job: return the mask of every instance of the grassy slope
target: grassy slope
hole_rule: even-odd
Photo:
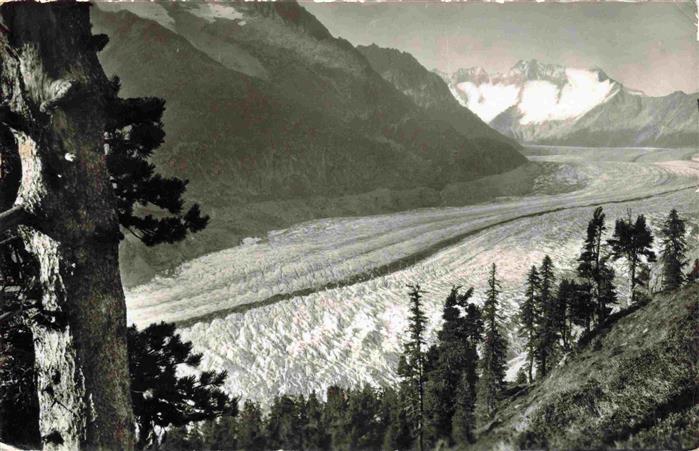
[[[521,387],[511,390],[514,394],[503,401],[496,419],[482,431],[473,449],[546,448],[564,449],[577,448],[692,448],[699,445],[699,425],[697,403],[697,363],[699,348],[697,329],[699,317],[699,283],[680,291],[656,296],[649,304],[620,319],[597,334],[563,364],[557,367],[546,380],[529,388]]]

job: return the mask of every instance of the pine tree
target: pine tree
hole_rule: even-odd
[[[541,282],[536,266],[532,266],[527,276],[525,295],[524,299],[520,306],[518,318],[520,326],[519,329],[520,336],[525,340],[525,347],[527,354],[527,374],[529,383],[533,382],[533,369],[537,345],[537,329],[539,299],[539,294]]]
[[[554,311],[555,313],[554,324],[557,330],[557,334],[561,340],[562,349],[566,352],[570,350],[570,345],[572,330],[572,309],[577,297],[580,286],[571,280],[563,279],[559,284],[557,292]]]
[[[192,343],[182,341],[173,324],[169,323],[151,324],[140,333],[133,325],[128,330],[129,367],[131,382],[131,395],[138,426],[138,446],[142,448],[156,444],[156,428],[165,428],[171,426],[181,426],[214,418],[226,413],[234,413],[237,405],[222,391],[221,387],[227,376],[226,372],[202,371],[198,377],[192,376],[177,377],[178,366],[185,365],[195,369],[200,365],[202,355],[192,353]]]
[[[155,167],[149,160],[157,148],[162,144],[165,135],[161,119],[165,108],[165,100],[153,97],[121,99],[118,95],[121,81],[116,77],[111,80],[112,94],[110,98],[105,142],[107,150],[107,168],[112,181],[117,199],[117,211],[119,222],[122,228],[130,232],[148,246],[164,243],[174,243],[184,239],[188,233],[195,233],[205,228],[209,220],[208,216],[202,216],[198,204],[193,204],[187,211],[183,211],[183,195],[186,189],[188,181],[173,177],[166,178],[155,172]],[[154,215],[153,206],[163,212]],[[140,210],[150,212],[143,215]]]
[[[330,437],[327,430],[327,427],[323,413],[323,406],[317,397],[316,393],[312,392],[306,401],[305,406],[305,421],[302,430],[302,437],[303,449],[325,450],[330,448]]]
[[[446,299],[443,314],[444,323],[438,334],[438,342],[430,350],[430,355],[435,355],[427,360],[434,360],[427,375],[425,402],[426,428],[427,443],[433,444],[440,440],[450,441],[453,415],[463,393],[459,392],[459,387],[463,380],[469,381],[468,375],[476,373],[478,356],[475,348],[480,338],[480,330],[473,331],[474,326],[483,328],[478,307],[469,309],[468,301],[474,290],[469,288],[464,294],[459,293],[459,287],[454,287]],[[473,399],[473,393],[468,393],[469,399]],[[478,318],[473,318],[473,314],[478,314]]]
[[[616,293],[613,281],[615,276],[614,271],[608,264],[609,259],[603,237],[606,230],[605,217],[602,207],[597,207],[593,213],[593,217],[588,224],[586,237],[582,251],[578,259],[579,263],[577,270],[578,275],[587,283],[580,288],[588,288],[590,296],[594,303],[594,315],[598,324],[604,321],[611,311],[610,306],[616,303]],[[584,303],[577,306],[579,308],[588,307]],[[581,315],[585,316],[586,312],[578,311]]]
[[[384,428],[381,422],[381,400],[379,396],[379,392],[368,385],[364,385],[361,389],[350,391],[348,402],[348,407],[345,416],[346,419],[345,426],[349,433],[349,449],[379,449],[382,445],[384,433]]]
[[[506,367],[507,342],[501,330],[499,311],[499,295],[501,291],[499,282],[496,277],[496,265],[492,264],[486,294],[486,299],[483,306],[484,332],[484,338],[481,361],[481,376],[478,383],[477,400],[481,416],[485,419],[491,419],[495,412],[497,401],[504,386],[504,379]]]
[[[541,285],[538,310],[540,311],[539,320],[537,326],[537,372],[542,379],[547,375],[555,350],[556,344],[558,339],[556,319],[557,315],[554,289],[555,279],[553,263],[550,257],[546,255],[543,260],[540,269]]]
[[[466,373],[463,373],[455,394],[455,401],[454,412],[451,418],[451,434],[452,442],[458,444],[469,443],[473,443],[475,439],[475,432],[476,425],[474,412],[475,408],[475,392],[471,386]]]
[[[230,449],[238,449],[237,438],[238,419],[236,415],[223,415],[218,420],[209,420],[205,423],[204,432],[204,447],[207,449],[217,450]]]
[[[574,292],[572,297],[569,301],[570,316],[570,320],[573,324],[584,328],[586,333],[589,333],[591,329],[591,325],[597,304],[594,301],[592,297],[592,288],[587,282],[580,284],[573,282]]]
[[[668,290],[673,290],[681,287],[686,278],[684,273],[684,269],[688,264],[686,257],[687,244],[685,235],[686,233],[686,225],[684,220],[680,218],[676,209],[672,209],[665,221],[661,230],[662,237],[661,246],[661,258],[663,274],[663,289]]]
[[[157,174],[149,159],[162,142],[164,135],[161,119],[164,109],[164,100],[155,98],[139,98],[123,99],[118,97],[119,82],[117,77],[111,81],[106,97],[105,145],[107,149],[106,168],[115,196],[115,212],[122,230],[129,230],[148,246],[179,241],[188,234],[202,230],[208,222],[208,216],[202,216],[196,203],[184,212],[183,196],[188,182],[173,177],[167,178]],[[50,318],[37,300],[43,297],[38,293],[39,263],[26,249],[15,231],[1,237],[0,252],[0,280],[14,287],[5,294],[11,293],[14,300],[0,303],[0,315],[10,312],[28,331],[32,324],[44,326],[57,322],[58,317]],[[16,395],[13,404],[0,404],[0,417],[6,417],[2,411],[15,413],[8,418],[24,418],[25,425],[39,422],[38,401],[25,390],[18,390],[22,384],[35,387],[36,369],[33,359],[34,351],[24,347],[36,345],[33,340],[15,343],[7,349],[14,357],[9,360],[22,364],[21,368],[16,366],[13,371],[23,376],[22,380],[6,378],[7,382],[14,381],[19,385],[6,384],[6,393],[25,394],[21,401]],[[6,441],[19,440],[25,443],[34,443],[40,439],[40,434],[32,432],[33,438],[26,435],[36,429],[29,426],[22,429],[24,436],[13,438],[4,432],[0,434]],[[0,326],[0,336],[9,328],[8,323]],[[0,166],[7,162],[7,155],[2,155]],[[146,209],[154,214],[141,215]],[[125,237],[117,232],[119,240]],[[13,427],[3,431],[16,431]],[[4,391],[0,388],[0,400]],[[15,335],[9,334],[11,340]]]
[[[273,449],[301,449],[301,434],[298,434],[302,429],[297,402],[291,397],[287,395],[283,395],[275,397],[265,422],[265,428],[266,446]]]
[[[612,255],[615,260],[622,258],[626,259],[629,268],[630,276],[630,280],[631,302],[634,303],[636,299],[636,288],[639,282],[637,271],[640,264],[644,263],[644,258],[646,263],[654,262],[656,258],[655,254],[652,249],[654,239],[650,228],[647,226],[645,216],[639,215],[634,223],[629,216],[628,220],[620,219],[616,221],[613,237],[608,241],[612,250]]]
[[[425,333],[426,319],[422,305],[422,298],[423,292],[419,285],[409,286],[410,290],[409,294],[410,300],[409,333],[408,339],[404,346],[404,351],[399,362],[398,373],[401,377],[405,388],[403,392],[406,396],[410,408],[409,413],[415,426],[416,440],[418,451],[422,451],[424,442],[424,399],[426,354],[425,347]]]
[[[251,401],[245,401],[242,411],[240,413],[238,423],[238,433],[237,437],[238,443],[238,448],[242,450],[262,450],[266,449],[262,412],[259,405]]]
[[[413,440],[413,433],[407,407],[405,401],[405,396],[398,390],[392,388],[388,388],[384,390],[382,398],[382,406],[383,416],[386,420],[386,424],[382,449],[389,451],[411,449]]]
[[[324,408],[324,422],[327,426],[330,437],[331,448],[337,448],[345,446],[349,443],[349,434],[345,423],[348,404],[348,391],[338,386],[330,386],[326,392],[326,400]]]

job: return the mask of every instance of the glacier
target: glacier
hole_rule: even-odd
[[[570,149],[563,151],[546,149],[530,159],[565,163],[566,172],[572,167],[587,181],[577,192],[551,195],[537,194],[524,198],[458,208],[429,209],[359,218],[335,218],[305,223],[270,234],[263,240],[202,257],[182,265],[176,273],[127,291],[129,321],[141,326],[159,320],[178,321],[183,338],[193,342],[197,351],[204,353],[202,368],[226,369],[229,373],[226,389],[231,393],[263,402],[280,393],[323,392],[328,385],[385,384],[396,381],[395,370],[407,319],[406,284],[419,283],[429,292],[425,298],[431,333],[439,327],[442,304],[452,284],[476,288],[475,302],[481,302],[488,266],[495,261],[503,287],[503,307],[513,348],[510,378],[520,361],[518,340],[511,322],[526,270],[549,253],[556,262],[559,276],[569,274],[582,242],[584,228],[594,205],[603,204],[609,221],[626,214],[627,209],[646,214],[655,228],[673,206],[689,219],[693,246],[699,241],[699,199],[695,191],[699,174],[699,161],[690,158],[697,151],[650,149]],[[623,297],[625,267],[617,265]],[[393,262],[402,263],[386,271],[378,269]],[[409,257],[427,250],[431,251],[413,261]]]

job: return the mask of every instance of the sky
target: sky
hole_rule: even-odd
[[[304,0],[303,5],[323,23],[334,36],[344,38],[356,45],[376,44],[409,52],[426,67],[451,73],[461,67],[481,66],[489,72],[505,72],[519,60],[533,58],[543,62],[582,68],[600,67],[610,76],[630,88],[644,91],[648,95],[664,95],[679,90],[691,93],[699,91],[699,44],[693,17],[696,10],[693,3],[467,3],[463,2],[441,3],[423,1],[372,3],[315,3]]]

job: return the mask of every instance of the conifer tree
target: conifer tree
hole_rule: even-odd
[[[577,305],[578,311],[582,318],[586,317],[588,313],[578,309],[590,307],[594,310],[589,315],[594,315],[598,324],[604,321],[611,311],[610,306],[617,302],[614,284],[614,270],[608,264],[609,257],[603,237],[606,230],[605,217],[602,207],[597,207],[593,213],[593,217],[588,224],[586,237],[581,254],[578,259],[579,264],[576,272],[586,283],[580,287],[589,289],[589,296],[595,304],[582,303]]]
[[[652,247],[654,239],[651,231],[647,224],[644,215],[639,215],[634,223],[629,215],[628,220],[620,219],[616,221],[613,237],[608,241],[612,250],[612,255],[615,260],[622,258],[626,259],[629,268],[630,276],[631,303],[635,302],[636,298],[636,288],[639,281],[637,271],[640,264],[654,262],[656,257]]]
[[[536,266],[532,266],[527,276],[524,299],[520,306],[518,317],[519,323],[519,331],[520,335],[525,341],[525,347],[527,355],[527,374],[529,383],[533,382],[533,369],[537,346],[537,330],[539,298],[540,287],[541,281]]]
[[[129,230],[147,246],[180,241],[188,234],[202,230],[208,224],[208,216],[203,216],[196,204],[185,210],[183,196],[188,181],[173,177],[167,178],[158,174],[149,159],[164,140],[161,118],[164,110],[164,100],[155,98],[137,98],[123,99],[118,96],[120,86],[118,78],[114,78],[106,97],[106,120],[105,124],[106,168],[114,191],[116,215],[122,230]],[[3,236],[0,245],[0,284],[6,284],[8,275],[12,277],[10,284],[18,288],[11,291],[14,301],[0,303],[0,316],[10,310],[28,331],[31,324],[51,324],[60,318],[48,318],[45,313],[39,311],[40,303],[31,299],[42,299],[41,294],[36,292],[39,271],[36,259],[26,251],[15,232]],[[36,395],[29,395],[25,390],[19,391],[9,383],[0,392],[0,398],[6,393],[25,393],[23,400],[16,397],[12,405],[0,403],[0,417],[3,411],[15,412],[14,418],[24,417],[26,424],[39,423],[39,413],[35,402]],[[33,358],[34,352],[26,347],[35,345],[31,340],[14,343],[7,351],[19,357],[31,356],[31,359],[10,359],[15,362],[21,362],[23,366],[14,368],[15,373],[23,375],[23,380],[15,380],[16,384],[35,386],[36,368]],[[10,330],[0,324],[0,336]],[[26,436],[16,439],[26,442],[35,441]],[[2,431],[4,440],[14,440]],[[34,427],[25,427],[23,432],[33,431]],[[8,338],[12,339],[18,335],[9,334]],[[124,235],[118,232],[118,238],[123,239]]]
[[[424,442],[424,400],[426,355],[425,342],[425,329],[427,320],[422,308],[422,298],[423,292],[419,285],[409,286],[410,307],[409,326],[409,337],[404,346],[404,352],[399,361],[398,374],[402,377],[404,389],[400,391],[405,394],[409,409],[410,416],[415,426],[416,440],[418,451],[422,451]]]
[[[485,419],[491,419],[494,414],[499,396],[504,386],[504,379],[506,368],[507,341],[501,330],[499,310],[499,295],[501,291],[499,282],[496,277],[496,267],[494,263],[491,268],[485,300],[483,307],[484,331],[484,338],[481,361],[481,375],[478,383],[477,400],[481,416]]]
[[[324,408],[324,422],[327,426],[330,437],[331,446],[334,448],[340,444],[346,444],[348,441],[348,432],[345,426],[345,416],[348,404],[348,394],[346,390],[341,387],[335,386],[330,386],[326,391],[326,400]]]
[[[239,449],[244,450],[265,450],[266,446],[262,413],[260,406],[251,401],[245,401],[243,408],[239,415],[237,440]]]
[[[557,334],[561,340],[561,345],[564,351],[569,351],[572,331],[572,307],[576,300],[577,294],[581,287],[572,280],[564,279],[559,282],[554,309],[555,316],[554,323],[557,330]]]
[[[550,361],[554,353],[558,337],[556,321],[557,316],[554,289],[555,279],[553,263],[550,257],[546,255],[543,260],[540,269],[541,285],[538,310],[541,312],[537,326],[537,372],[541,378],[546,377],[548,370],[551,365]]]
[[[207,421],[205,427],[203,427],[204,432],[204,446],[208,449],[238,449],[237,439],[238,419],[236,415],[224,415],[217,419]]]
[[[265,427],[266,447],[277,449],[301,449],[301,435],[299,433],[302,429],[299,412],[297,404],[293,398],[287,395],[284,395],[275,397],[265,423]]]
[[[201,372],[198,377],[192,376],[178,377],[178,366],[183,365],[196,369],[201,361],[202,355],[192,353],[192,342],[183,342],[172,323],[151,324],[140,333],[133,325],[128,331],[129,366],[133,406],[138,425],[138,445],[141,449],[157,443],[156,428],[165,428],[171,426],[181,426],[214,418],[226,413],[235,413],[236,403],[228,398],[221,388],[227,376],[226,372],[206,371]]]
[[[469,382],[471,374],[476,375],[478,358],[476,347],[481,337],[482,322],[480,318],[480,310],[474,305],[468,303],[474,289],[470,289],[463,293],[459,293],[459,287],[453,287],[445,302],[443,313],[444,324],[438,334],[438,343],[431,348],[430,355],[434,355],[430,370],[427,375],[426,394],[426,428],[427,442],[433,444],[440,440],[451,441],[452,416],[464,395],[471,401],[475,397]],[[467,385],[460,392],[459,388],[464,379]],[[469,412],[463,412],[467,417]]]
[[[398,450],[410,449],[413,442],[413,434],[410,420],[403,396],[398,390],[392,388],[388,388],[384,390],[382,398],[382,406],[383,416],[386,420],[386,424],[383,443],[383,449],[391,451]]]
[[[663,289],[668,290],[673,290],[681,287],[685,280],[684,268],[688,263],[686,256],[687,244],[685,235],[686,231],[686,225],[684,220],[680,218],[676,209],[672,209],[665,221],[661,230],[662,239],[661,244],[661,257],[663,276]]]
[[[475,429],[476,425],[474,412],[475,408],[475,393],[471,386],[466,373],[463,373],[455,394],[455,401],[454,412],[451,418],[451,434],[452,442],[458,444],[473,443],[475,439]]]
[[[591,286],[587,282],[581,283],[572,282],[574,288],[569,307],[570,320],[573,324],[584,328],[586,333],[590,332],[593,318],[595,314],[597,305],[594,301],[592,295],[593,291]]]
[[[155,167],[149,160],[155,150],[162,144],[165,135],[161,119],[165,108],[165,100],[153,97],[123,99],[117,96],[121,85],[117,76],[111,80],[113,94],[110,99],[108,119],[106,125],[105,142],[107,150],[106,164],[117,198],[117,212],[120,225],[148,246],[164,243],[172,243],[183,240],[188,233],[195,233],[205,228],[209,220],[208,216],[202,216],[198,204],[193,204],[188,210],[183,211],[183,195],[189,181],[173,177],[164,177],[155,172]],[[154,214],[157,209],[163,213]],[[139,205],[142,211],[137,210]]]
[[[306,401],[304,411],[305,420],[302,431],[302,441],[304,449],[311,449],[320,450],[329,449],[330,445],[330,437],[327,430],[327,427],[323,413],[323,407],[315,392],[312,392]]]
[[[384,427],[381,421],[381,401],[379,396],[379,392],[368,385],[364,385],[361,389],[350,391],[348,406],[345,416],[345,427],[348,432],[348,441],[347,445],[349,449],[379,449],[382,445],[384,433]],[[336,449],[338,444],[334,444]]]

